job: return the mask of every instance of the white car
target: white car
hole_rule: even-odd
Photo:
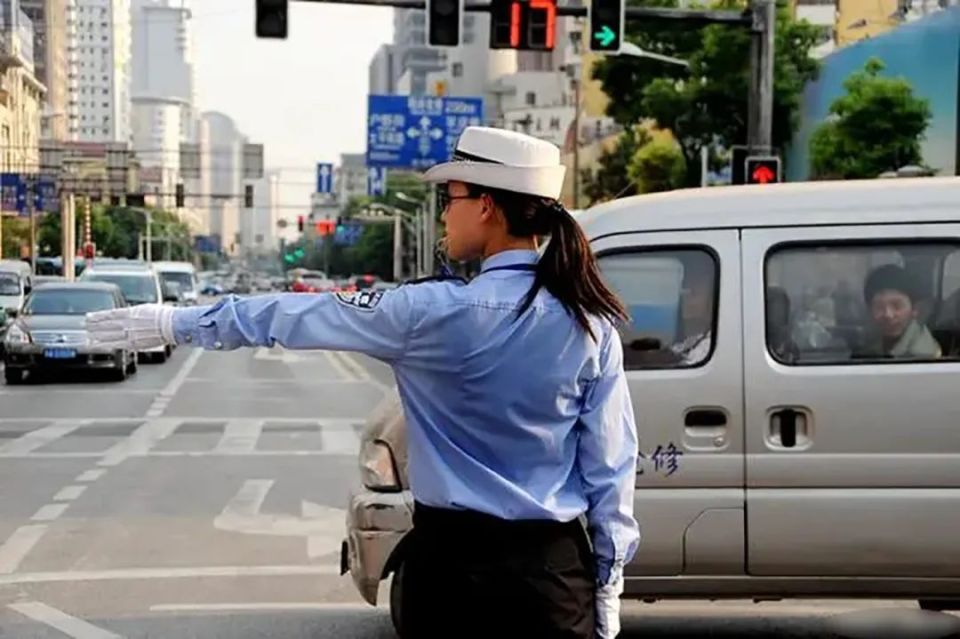
[[[141,267],[133,264],[120,266],[108,262],[102,266],[94,264],[84,270],[80,278],[81,281],[98,281],[116,284],[121,290],[128,304],[132,306],[143,304],[156,304],[164,302],[163,288],[158,274],[149,264]],[[161,346],[138,353],[145,360],[149,359],[159,363],[165,362],[172,352],[172,346]]]
[[[194,265],[188,262],[170,261],[153,262],[153,268],[159,275],[162,283],[177,283],[182,294],[184,302],[189,305],[195,305],[199,299],[199,281]]]

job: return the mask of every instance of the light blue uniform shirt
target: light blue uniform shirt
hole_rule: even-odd
[[[485,260],[481,273],[468,284],[447,280],[408,285],[390,291],[347,294],[281,294],[225,299],[212,306],[176,310],[172,324],[177,342],[224,350],[254,345],[361,352],[392,365],[408,422],[410,487],[416,500],[434,507],[475,510],[506,519],[543,519],[568,522],[585,513],[589,523],[601,585],[619,577],[636,550],[640,534],[633,510],[638,444],[633,412],[623,368],[622,344],[612,323],[593,318],[594,341],[550,293],[541,289],[528,311],[518,318],[517,311],[533,281],[533,271],[488,269],[537,262],[535,251],[504,251]]]

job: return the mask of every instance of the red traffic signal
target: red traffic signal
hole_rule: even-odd
[[[297,224],[298,232],[303,232],[304,228],[304,216],[301,215],[297,217]]]
[[[96,250],[95,244],[91,242],[92,243],[85,243],[83,247],[82,252],[84,258],[89,260],[94,258]]]
[[[776,156],[754,156],[746,158],[745,165],[746,184],[766,184],[781,182],[781,165],[780,158]]]

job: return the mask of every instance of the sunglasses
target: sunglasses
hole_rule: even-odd
[[[475,195],[467,194],[469,195],[452,196],[445,190],[437,190],[437,202],[438,210],[441,211],[445,210],[454,200],[463,199],[476,199],[480,197],[480,195]]]

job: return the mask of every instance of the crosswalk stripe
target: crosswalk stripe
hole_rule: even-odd
[[[26,601],[9,604],[9,608],[35,621],[56,629],[72,639],[122,639],[121,635],[116,634],[65,613],[41,602],[33,601]]]
[[[21,456],[34,451],[58,439],[91,422],[93,420],[58,420],[51,424],[30,432],[0,447],[0,455]]]
[[[231,420],[227,423],[222,436],[215,448],[215,452],[223,454],[233,454],[249,452],[255,450],[257,442],[263,430],[263,420],[237,419],[239,420]]]
[[[173,433],[182,420],[165,418],[149,419],[128,437],[115,445],[105,453],[103,458],[97,465],[104,466],[115,466],[131,456],[142,456],[147,454],[153,446]]]
[[[354,455],[358,453],[360,449],[360,439],[356,431],[352,428],[347,429],[339,428],[321,428],[321,438],[323,451],[329,454],[337,454]]]

